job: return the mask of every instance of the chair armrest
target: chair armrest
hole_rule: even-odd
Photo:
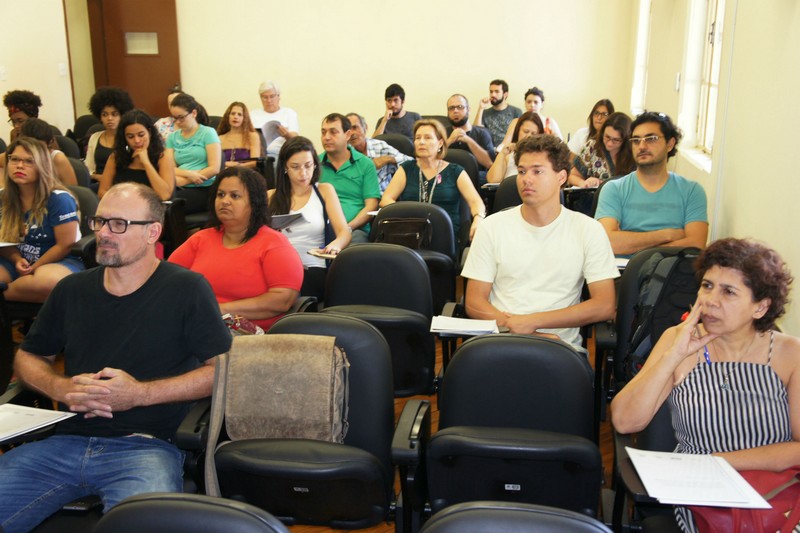
[[[316,312],[318,302],[316,297],[310,296],[299,296],[295,301],[292,306],[287,312],[286,314],[298,313],[307,312]]]
[[[177,447],[183,450],[203,450],[206,446],[208,435],[208,427],[210,418],[211,402],[211,398],[206,398],[196,401],[188,413],[184,418],[175,434],[175,443]]]
[[[595,324],[595,345],[597,350],[611,351],[615,349],[617,344],[616,327],[615,323],[612,320]]]
[[[17,385],[10,388],[0,397],[0,405],[9,404],[21,405],[40,408],[48,408],[52,406],[52,400],[34,391],[27,389],[18,383]],[[56,425],[54,424],[34,430],[0,441],[0,446],[5,447],[42,439],[53,434]],[[46,407],[39,406],[40,403],[44,403]]]
[[[446,302],[442,310],[442,316],[457,318],[458,317],[465,317],[464,307],[462,303],[454,302]]]
[[[80,259],[88,269],[96,265],[96,259],[95,255],[96,249],[96,236],[92,234],[81,237],[82,238],[72,245],[70,255],[75,258]]]
[[[422,514],[427,500],[427,481],[425,459],[425,449],[430,438],[431,430],[431,423],[430,402],[426,400],[416,400],[412,399],[406,403],[398,421],[393,437],[391,449],[392,463],[399,467],[401,491],[403,503],[403,522],[406,526],[406,531],[409,531],[408,527],[413,521],[412,517],[413,513]]]

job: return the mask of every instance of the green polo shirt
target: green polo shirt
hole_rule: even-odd
[[[329,161],[326,153],[322,152],[320,156],[321,162],[321,170],[320,183],[331,183],[337,193],[346,219],[349,223],[364,207],[366,199],[373,198],[380,199],[381,195],[376,168],[372,161],[367,157],[348,145],[351,156],[337,171]],[[368,233],[371,227],[367,224],[361,228]]]

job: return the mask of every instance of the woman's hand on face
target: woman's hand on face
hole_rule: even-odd
[[[697,352],[716,338],[717,334],[707,334],[700,336],[700,330],[698,326],[701,315],[701,306],[697,300],[684,321],[676,327],[676,334],[672,345],[668,351],[675,357],[681,360],[688,356]]]
[[[515,152],[515,143],[509,143],[503,147],[503,150],[507,155],[512,154]]]
[[[28,261],[24,258],[20,258],[15,264],[15,268],[20,276],[28,275],[32,273],[32,268]]]

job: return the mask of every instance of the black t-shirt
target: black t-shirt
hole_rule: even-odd
[[[151,380],[180,375],[196,368],[204,361],[230,349],[231,335],[221,319],[218,305],[209,285],[202,276],[170,263],[162,262],[144,285],[132,294],[120,297],[109,294],[103,286],[104,266],[67,276],[57,285],[45,303],[21,347],[32,354],[49,356],[63,351],[66,376],[96,372],[105,367],[122,369],[138,380]],[[80,414],[59,424],[58,433],[105,437],[123,436],[133,433],[143,433],[170,440],[188,409],[188,402],[141,407],[114,413],[113,419],[99,418],[84,419]]]

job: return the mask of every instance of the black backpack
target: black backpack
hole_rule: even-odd
[[[682,316],[696,300],[699,284],[695,277],[694,263],[700,252],[697,248],[687,247],[672,255],[665,255],[659,252],[653,254],[642,266],[639,273],[639,295],[635,306],[628,348],[624,359],[625,381],[632,379],[643,366],[654,345],[666,329],[679,323]]]

